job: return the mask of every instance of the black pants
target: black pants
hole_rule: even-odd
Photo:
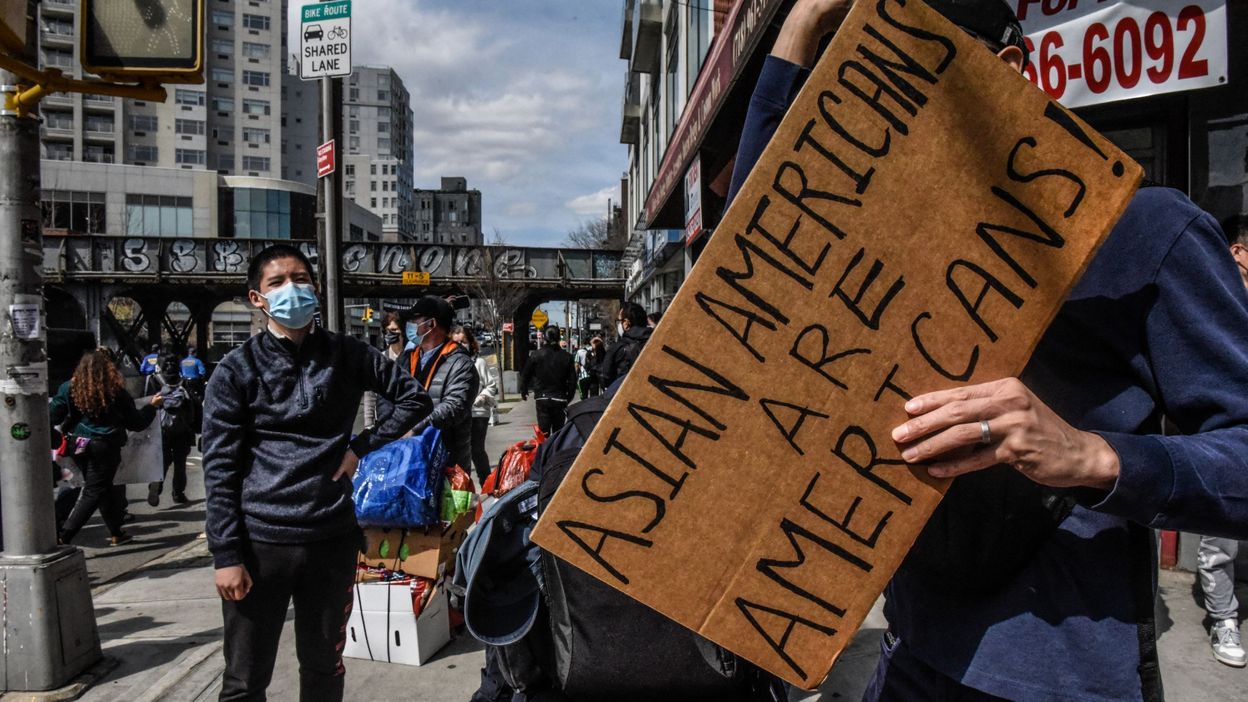
[[[543,433],[549,436],[562,427],[566,422],[566,414],[567,402],[559,400],[536,399],[536,413],[539,427]]]
[[[592,375],[579,380],[579,384],[580,396],[582,400],[598,395],[597,388],[597,379]]]
[[[239,602],[223,601],[225,671],[220,701],[263,701],[271,679],[288,607],[293,599],[295,614],[296,653],[299,662],[301,702],[340,702],[343,698],[345,669],[342,660],[347,621],[352,607],[355,566],[362,540],[358,531],[326,541],[302,544],[249,543],[244,553],[244,563],[254,583],[251,591]],[[280,699],[292,699],[292,691],[283,691]]]
[[[120,462],[120,446],[107,439],[93,439],[86,446],[84,452],[75,455],[74,459],[84,478],[84,486],[77,501],[65,522],[60,537],[63,543],[70,543],[97,508],[111,536],[121,536],[126,505],[124,486],[118,491],[113,484]]]
[[[490,460],[485,445],[486,436],[489,425],[489,417],[472,417],[471,429],[472,463],[478,479],[477,485],[478,489],[483,485],[491,470]]]
[[[172,485],[172,494],[176,496],[185,494],[187,483],[187,461],[194,439],[190,437],[166,436],[162,438],[163,444],[164,476],[168,477],[170,466],[173,470]],[[164,480],[149,484],[149,488],[160,494],[163,490]]]

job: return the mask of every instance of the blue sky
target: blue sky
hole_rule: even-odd
[[[619,143],[620,109],[626,64],[618,58],[622,5],[621,0],[355,0],[353,7],[353,63],[394,66],[410,93],[414,113],[415,187],[436,187],[441,176],[463,176],[483,193],[485,230],[488,241],[496,228],[511,244],[558,245],[572,227],[592,217],[606,215],[608,198],[618,202],[620,176],[626,168],[627,149]],[[293,20],[303,2],[293,0],[290,11]]]

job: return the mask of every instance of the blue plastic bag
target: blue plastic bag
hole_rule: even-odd
[[[353,497],[358,521],[361,526],[396,527],[402,528],[431,525],[439,522],[443,473],[448,454],[444,446],[438,429],[428,427],[418,436],[396,441],[363,457],[354,479]]]

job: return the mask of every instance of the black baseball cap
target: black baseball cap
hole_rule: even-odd
[[[434,319],[440,327],[448,330],[454,319],[454,312],[451,305],[444,298],[432,295],[421,297],[407,312],[405,318],[410,319],[418,317]]]
[[[927,4],[956,25],[981,39],[1003,48],[1009,46],[1017,47],[1023,52],[1024,67],[1030,59],[1020,22],[1009,4],[1006,0],[925,0]]]

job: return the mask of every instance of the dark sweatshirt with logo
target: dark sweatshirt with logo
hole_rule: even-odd
[[[357,529],[350,478],[332,479],[348,449],[361,456],[401,437],[432,411],[429,395],[379,351],[354,338],[316,329],[299,346],[268,331],[255,335],[221,361],[208,384],[205,397],[203,437],[203,461],[207,506],[207,538],[217,568],[240,564],[247,540],[272,543],[311,543],[337,537]],[[354,419],[365,391],[372,391],[394,403],[394,411],[372,429],[351,440]]]

